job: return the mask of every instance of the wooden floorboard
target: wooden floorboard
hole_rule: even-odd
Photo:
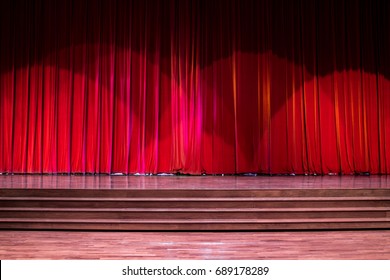
[[[0,189],[24,188],[29,189],[77,189],[126,190],[169,189],[167,190],[178,189],[194,190],[213,189],[236,189],[240,190],[275,189],[363,189],[390,189],[390,176],[127,176],[89,175],[85,176],[71,175],[16,175],[12,176],[4,175],[0,175]]]
[[[2,230],[0,234],[0,259],[364,259],[390,259],[390,230],[338,231],[246,232],[97,232],[65,231],[12,231]]]

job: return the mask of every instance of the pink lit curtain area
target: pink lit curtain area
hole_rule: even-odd
[[[47,0],[21,1],[2,0],[0,4],[0,173],[143,173],[226,174],[256,173],[267,174],[346,174],[368,172],[372,174],[390,173],[390,1],[354,1],[340,0],[306,1],[259,0],[135,1],[51,1]]]

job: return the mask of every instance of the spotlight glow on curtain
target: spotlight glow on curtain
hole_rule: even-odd
[[[390,173],[390,1],[359,1],[337,0],[309,1],[242,0],[100,1],[2,0],[0,4],[0,172],[29,173],[146,173],[177,172],[195,174],[237,173],[298,174],[353,173],[357,172]]]

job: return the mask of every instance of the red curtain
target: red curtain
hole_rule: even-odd
[[[168,173],[211,174],[263,173],[267,174],[390,173],[390,1],[368,1],[327,0],[319,1],[244,0],[100,1],[2,0],[0,4],[0,172],[27,173]]]

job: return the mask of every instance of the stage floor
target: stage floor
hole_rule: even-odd
[[[109,189],[140,190],[149,189],[153,190],[160,189],[182,189],[186,190],[195,189],[226,189],[230,190],[245,189],[390,189],[390,176],[285,176],[139,176],[79,175],[0,175],[0,189],[20,188],[25,189]]]
[[[78,232],[56,231],[2,231],[0,235],[0,259],[269,259],[334,259],[338,260],[347,259],[365,260],[380,259],[390,260],[390,230],[381,230],[363,231],[334,231],[288,232]]]

